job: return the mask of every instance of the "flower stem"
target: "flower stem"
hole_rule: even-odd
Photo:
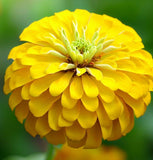
[[[49,145],[48,150],[46,158],[46,160],[52,160],[54,156],[55,150],[54,146],[50,144]]]

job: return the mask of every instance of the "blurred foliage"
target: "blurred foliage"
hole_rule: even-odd
[[[93,12],[100,14],[107,14],[111,16],[120,19],[124,23],[134,28],[142,38],[143,42],[145,46],[145,49],[153,53],[153,10],[152,8],[153,4],[153,0],[86,0],[1,0],[0,3],[0,65],[0,105],[1,109],[0,114],[0,160],[10,155],[16,155],[27,156],[30,154],[37,152],[41,152],[46,150],[46,141],[39,138],[40,137],[33,138],[27,133],[25,132],[24,128],[16,119],[13,112],[10,109],[8,105],[8,96],[4,95],[2,90],[3,86],[3,80],[4,74],[6,67],[11,63],[7,59],[8,54],[11,49],[15,46],[21,44],[18,37],[24,28],[34,21],[38,20],[46,16],[50,16],[59,11],[66,9],[73,11],[77,8],[87,9],[88,11]],[[152,160],[153,158],[153,103],[151,103],[143,117],[136,119],[134,129],[126,136],[117,141],[111,142],[103,141],[104,144],[112,145],[117,145],[127,153],[128,159],[133,160],[139,159],[140,160]]]
[[[44,153],[40,153],[38,154],[34,154],[26,157],[14,156],[10,156],[4,159],[5,160],[45,160],[46,155]]]

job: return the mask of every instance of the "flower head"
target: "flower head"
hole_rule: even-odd
[[[55,155],[54,160],[102,160],[126,160],[126,155],[123,151],[116,147],[112,146],[104,146],[100,148],[96,149],[85,149],[87,150],[77,149],[69,148],[68,146],[64,145],[62,148],[62,149],[56,151]]]
[[[25,129],[33,136],[39,135],[46,138],[50,144],[61,144],[66,142],[69,146],[74,147],[94,148],[100,145],[102,139],[113,140],[117,139],[126,134],[131,130],[134,124],[134,115],[138,118],[144,114],[147,106],[150,102],[150,92],[153,87],[153,61],[151,55],[142,48],[144,47],[138,34],[130,27],[123,24],[117,19],[104,15],[99,15],[83,10],[76,10],[73,13],[67,10],[57,13],[53,16],[44,18],[32,24],[24,30],[20,37],[21,41],[27,42],[12,49],[8,58],[14,60],[12,64],[6,70],[4,90],[6,94],[12,92],[9,100],[9,104],[12,110],[15,110],[15,114],[17,118],[21,123],[25,120]]]

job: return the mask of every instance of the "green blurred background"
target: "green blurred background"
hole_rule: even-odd
[[[46,16],[51,16],[56,12],[68,9],[72,11],[77,8],[86,9],[91,12],[94,12],[100,14],[107,14],[120,20],[124,23],[134,28],[142,38],[146,50],[153,54],[153,0],[85,0],[1,0],[0,3],[0,160],[10,155],[17,155],[26,156],[33,153],[39,152],[43,152],[47,150],[47,144],[45,140],[41,140],[39,137],[33,138],[27,133],[25,132],[24,128],[16,119],[13,112],[12,113],[8,105],[8,96],[4,95],[2,90],[3,86],[3,78],[6,67],[11,63],[7,59],[8,54],[11,48],[17,45],[21,44],[18,37],[24,28],[34,21],[38,20]],[[140,118],[135,120],[135,125],[133,130],[126,136],[117,141],[111,142],[103,141],[104,144],[112,145],[117,145],[127,153],[129,160],[153,160],[153,101],[149,106],[144,116]]]

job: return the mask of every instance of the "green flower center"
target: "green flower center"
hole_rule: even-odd
[[[62,40],[66,47],[67,52],[66,55],[68,58],[69,62],[73,63],[76,66],[87,66],[88,64],[92,64],[93,61],[97,60],[97,57],[99,57],[103,54],[101,53],[106,53],[110,51],[118,49],[117,48],[117,47],[110,45],[114,40],[110,39],[111,40],[106,40],[106,37],[99,38],[100,28],[97,29],[93,35],[91,40],[89,41],[86,37],[86,27],[82,28],[82,33],[81,37],[80,34],[78,30],[78,24],[73,22],[72,22],[74,38],[74,39],[71,43],[67,36],[66,32],[62,27],[60,32]]]
[[[77,50],[81,53],[79,54],[82,54],[90,50],[93,46],[90,42],[91,41],[84,39],[86,38],[81,38],[77,40],[72,42],[71,46],[73,50]]]

